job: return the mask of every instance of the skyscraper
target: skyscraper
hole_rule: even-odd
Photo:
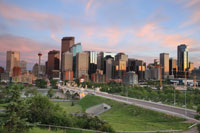
[[[115,58],[116,53],[108,52],[100,52],[99,54],[98,52],[97,59],[97,69],[103,70],[103,71],[105,75],[105,69],[104,71],[105,66],[104,68],[105,64],[104,66],[104,60],[106,56],[110,56],[114,58]]]
[[[127,72],[132,71],[136,72],[137,76],[138,74],[138,79],[139,81],[143,81],[145,78],[146,64],[144,61],[140,60],[132,59],[128,59]]]
[[[113,75],[113,66],[114,58],[110,56],[106,56],[107,58],[105,60],[105,72],[106,70],[105,74],[106,76],[106,80],[107,82],[111,80]]]
[[[72,72],[73,66],[73,54],[68,51],[69,52],[64,52],[62,56],[63,58],[62,65],[63,71],[62,69],[63,77],[62,79],[65,80],[73,80],[73,70]]]
[[[123,53],[118,53],[115,57],[114,66],[114,70],[115,74],[114,75],[115,79],[123,79],[123,75],[124,75],[127,69],[128,59],[128,55],[127,55]]]
[[[88,66],[89,62],[88,64],[89,60],[88,53],[86,52],[79,52],[81,53],[77,53],[76,58],[76,65],[77,63],[76,68],[76,78],[87,77],[88,79]]]
[[[48,63],[47,70],[49,79],[50,78],[56,78],[54,77],[58,78],[59,76],[59,70],[60,56],[60,51],[54,50],[50,51],[48,53]]]
[[[21,63],[20,64],[21,72],[22,74],[26,72],[27,70],[27,62],[23,60],[19,62]]]
[[[173,58],[170,58],[169,63],[169,75],[172,75],[176,77],[177,69],[177,60]]]
[[[62,61],[63,61],[62,57],[63,53],[69,51],[69,53],[72,46],[73,46],[75,42],[75,38],[73,37],[63,37],[61,41],[61,65],[62,63],[63,65]],[[62,65],[61,66],[61,72],[63,71]],[[63,73],[61,73],[61,77],[62,78],[63,77]]]
[[[76,74],[76,54],[80,52],[82,52],[82,47],[81,43],[76,43],[78,44],[74,44],[70,49],[71,53],[72,51],[73,59],[73,68],[74,78]]]
[[[160,56],[160,65],[162,69],[162,77],[163,79],[167,79],[169,75],[169,53],[161,53]]]
[[[94,51],[85,51],[88,53],[89,57],[89,69],[88,73],[91,78],[91,74],[96,73],[97,65],[97,61],[98,53],[100,52]]]
[[[15,67],[19,67],[20,61],[20,52],[14,51],[7,51],[6,67],[6,69],[7,73],[8,72],[10,77],[12,77],[13,73],[13,68]]]
[[[178,69],[179,72],[185,72],[189,67],[188,51],[187,45],[183,44],[179,45],[177,49],[178,49],[177,54]]]
[[[70,48],[74,45],[75,39],[74,37],[63,37],[62,39],[62,43],[61,46],[62,44],[61,49],[61,54],[63,54],[65,52],[70,51]]]

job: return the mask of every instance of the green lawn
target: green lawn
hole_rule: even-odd
[[[127,104],[99,97],[93,95],[89,95],[84,98],[75,104],[81,105],[80,106],[82,107],[82,111],[84,111],[88,108],[95,105],[103,103],[107,103],[113,107],[108,111],[100,115],[99,117],[104,120],[111,124],[112,127],[117,131],[148,131],[169,130],[185,130],[192,124],[190,123],[182,123],[186,120],[185,119],[171,116],[163,113],[157,112],[151,110],[143,109],[143,108],[131,105],[127,105]]]
[[[63,107],[64,110],[68,113],[77,113],[82,112],[82,109],[80,105],[76,104],[73,105],[75,106],[71,106],[71,104],[58,104],[62,107]]]

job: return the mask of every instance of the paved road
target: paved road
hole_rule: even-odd
[[[186,118],[187,119],[191,120],[195,122],[197,122],[199,123],[200,121],[198,121],[194,119],[194,115],[196,115],[196,111],[182,108],[172,106],[163,104],[161,104],[153,102],[142,100],[131,98],[129,98],[117,95],[110,94],[102,92],[95,92],[95,94],[93,90],[88,90],[87,88],[87,91],[98,96],[99,96],[115,100],[127,103],[136,105],[144,108],[151,109],[157,111],[162,112],[173,115]]]

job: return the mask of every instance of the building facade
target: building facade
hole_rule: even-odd
[[[167,79],[169,76],[169,53],[161,53],[160,56],[160,65],[162,72],[162,77],[163,79]]]
[[[48,53],[48,67],[47,65],[48,78],[59,78],[59,71],[60,73],[59,69],[60,70],[59,68],[60,64],[59,66],[60,62],[60,51],[54,50],[50,51]]]
[[[97,61],[98,53],[100,52],[94,51],[85,51],[88,53],[89,57],[89,69],[88,73],[91,80],[91,74],[96,73],[97,67]]]
[[[63,37],[61,41],[61,65],[62,63],[63,65],[62,61],[63,61],[62,57],[63,53],[69,51],[67,52],[71,52],[71,48],[75,43],[75,37]],[[63,76],[62,69],[62,65],[61,66],[61,79]]]
[[[13,73],[13,68],[15,67],[19,67],[20,63],[20,52],[14,51],[7,51],[6,64],[6,70],[9,74],[9,77],[12,77]]]
[[[72,68],[73,72],[75,78],[76,72],[76,54],[80,52],[82,52],[82,47],[81,43],[79,43],[72,45],[72,47],[70,49],[70,50],[73,55],[73,70]]]
[[[189,63],[188,50],[187,45],[183,44],[179,45],[177,49],[178,49],[177,52],[177,60],[178,68],[178,72],[183,72],[187,71],[187,70],[189,67]]]
[[[72,72],[73,68],[73,54],[69,52],[64,52],[62,56],[63,56],[62,60],[63,58],[62,65],[62,70],[63,76],[62,74],[63,78],[61,79],[66,80],[73,80],[73,70]]]
[[[84,77],[88,79],[89,78],[88,75],[88,71],[89,65],[88,67],[89,62],[88,64],[89,60],[89,56],[87,52],[79,52],[81,53],[77,53],[76,58],[76,65],[77,63],[76,68],[76,78],[78,78],[78,79],[84,76]]]
[[[170,58],[169,61],[169,75],[171,75],[175,77],[177,76],[177,70],[178,72],[177,67],[177,60],[173,58]]]
[[[131,59],[128,59],[128,61],[127,72],[132,71],[134,71],[138,76],[138,80],[141,81],[145,80],[145,76],[146,64],[145,62],[141,60],[133,59],[129,58]]]
[[[123,79],[123,75],[124,75],[127,69],[128,59],[128,55],[127,55],[123,53],[119,53],[115,56],[114,67],[114,78],[117,79]]]
[[[27,70],[27,62],[23,60],[21,61],[20,62],[21,73],[25,73]]]
[[[126,72],[123,78],[123,82],[128,84],[131,85],[137,85],[138,83],[138,75],[134,72],[128,71],[130,72]]]
[[[106,71],[105,74],[106,78],[106,82],[108,82],[112,80],[113,76],[113,68],[114,58],[110,56],[106,56],[108,57],[105,59],[105,68],[106,66],[105,71]]]

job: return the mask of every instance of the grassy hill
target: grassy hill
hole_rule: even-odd
[[[83,113],[87,108],[88,108],[92,106],[104,103],[111,105],[112,107],[110,110],[100,115],[99,117],[104,120],[111,124],[112,127],[117,131],[148,131],[169,130],[185,130],[192,124],[190,123],[184,123],[185,119],[176,117],[162,113],[146,109],[132,105],[130,105],[123,103],[100,97],[98,97],[93,95],[89,95],[84,98],[75,104],[81,105]]]

